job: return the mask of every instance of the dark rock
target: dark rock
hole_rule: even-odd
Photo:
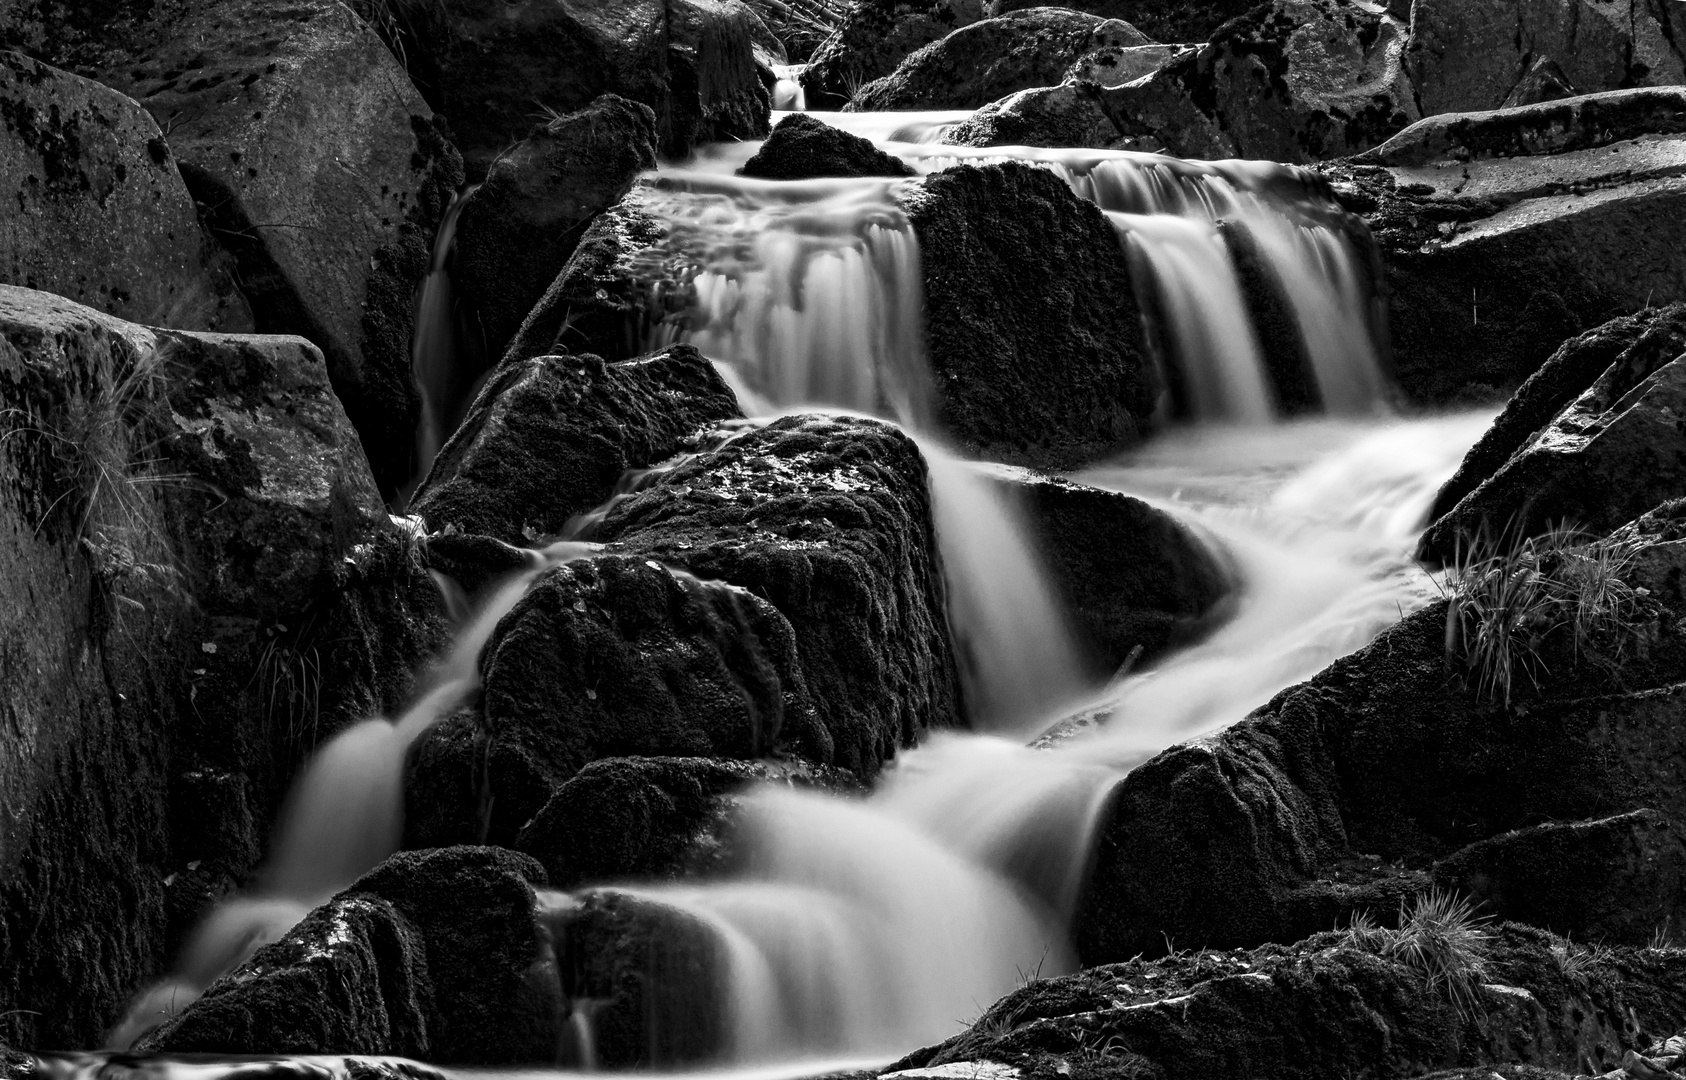
[[[764,599],[745,589],[668,570],[651,559],[606,555],[566,564],[535,583],[494,634],[483,656],[486,789],[491,800],[490,840],[508,844],[562,784],[594,759],[625,756],[694,756],[751,759],[782,749],[822,762],[830,755],[830,737],[820,725],[797,657],[797,639],[782,614]]]
[[[1298,163],[1352,154],[1379,144],[1420,116],[1402,65],[1406,27],[1381,9],[1327,0],[1276,0],[1224,25],[1202,49],[1167,64],[1149,78],[1101,92],[1101,102],[1118,129],[1140,149],[1163,149],[1184,157],[1246,157]]]
[[[950,168],[900,196],[920,242],[924,270],[929,358],[937,385],[937,412],[942,429],[982,456],[1048,467],[1070,467],[1136,441],[1154,410],[1159,390],[1155,369],[1146,352],[1126,259],[1113,226],[1098,208],[1077,196],[1048,170],[1022,164]]]
[[[1322,399],[1309,349],[1283,281],[1260,246],[1251,226],[1240,220],[1231,219],[1216,223],[1232,261],[1259,347],[1277,409],[1283,415],[1290,416],[1320,411]],[[1369,336],[1374,342],[1379,336],[1373,327]],[[1386,348],[1377,347],[1377,355],[1386,355]],[[1370,247],[1366,237],[1359,250]]]
[[[593,7],[571,7],[535,0],[449,0],[439,3],[402,2],[387,34],[433,107],[448,117],[461,145],[471,178],[482,176],[510,142],[527,134],[539,109],[563,115],[583,108],[604,93],[649,105],[654,112],[660,152],[682,158],[696,143],[765,135],[771,99],[754,62],[754,39],[766,31],[752,11],[737,0],[621,0]],[[362,6],[373,16],[383,5],[365,0]]]
[[[627,470],[651,467],[677,453],[686,438],[705,426],[741,416],[734,396],[713,367],[690,346],[677,345],[646,357],[609,365],[593,355],[547,356],[502,365],[494,374],[461,427],[442,451],[411,505],[435,532],[450,527],[520,545],[561,533],[569,519],[602,505]]]
[[[1039,541],[1038,547],[1074,618],[1102,660],[1109,676],[1129,659],[1148,659],[1192,638],[1228,594],[1232,575],[1210,548],[1170,515],[1128,496],[1045,476],[1015,472],[1008,477],[1010,485],[1023,495],[1027,516]]]
[[[1130,24],[1061,8],[1038,7],[968,24],[908,55],[891,73],[859,88],[848,108],[861,111],[976,108],[1023,89],[1059,84],[1067,71],[1092,53],[1156,44]]]
[[[1686,90],[1678,86],[1619,90],[1487,111],[1427,116],[1356,159],[1361,163],[1405,167],[1496,158],[1545,156],[1595,148],[1643,136],[1686,133]]]
[[[101,77],[137,99],[157,118],[205,223],[233,256],[259,331],[303,335],[323,350],[337,394],[362,438],[377,482],[387,493],[409,480],[417,404],[409,356],[415,290],[428,270],[430,245],[449,199],[462,180],[461,162],[432,114],[376,33],[336,0],[304,0],[281,9],[263,0],[217,0],[180,13],[159,6],[132,47],[133,57],[101,72]]]
[[[808,109],[837,109],[847,103],[861,86],[890,74],[910,54],[955,30],[985,17],[985,0],[855,0],[841,24],[815,51],[800,78]]]
[[[1561,411],[1595,383],[1613,364],[1630,371],[1653,370],[1686,351],[1686,304],[1661,308],[1648,308],[1631,316],[1620,317],[1567,342],[1523,384],[1437,495],[1428,517],[1431,523],[1450,512],[1460,501],[1497,472]],[[1424,546],[1419,549],[1419,559],[1447,558],[1448,553]]]
[[[726,860],[736,793],[754,784],[775,783],[849,791],[855,784],[849,774],[796,762],[741,761],[712,758],[611,758],[592,762],[561,786],[516,838],[514,847],[541,860],[555,887],[569,889],[602,882],[674,880],[708,869]]]
[[[1500,107],[1510,108],[1561,100],[1577,96],[1578,92],[1569,82],[1566,76],[1556,62],[1547,57],[1540,57],[1535,60],[1523,78],[1510,93]]]
[[[492,161],[485,179],[463,205],[456,239],[454,278],[459,292],[477,314],[487,357],[497,358],[568,259],[592,218],[625,196],[639,172],[656,166],[654,116],[648,106],[607,94],[578,111],[533,128],[530,135]]]
[[[1538,535],[1557,525],[1568,524],[1601,536],[1659,503],[1686,494],[1686,440],[1676,418],[1686,405],[1686,337],[1673,319],[1664,317],[1546,425],[1525,438],[1508,460],[1428,528],[1419,544],[1420,553],[1436,561],[1451,561],[1460,550]]]
[[[37,63],[15,52],[0,52],[0,195],[9,210],[0,230],[0,282],[56,293],[122,318],[156,325],[237,332],[252,329],[251,312],[213,244],[201,233],[193,204],[156,122],[137,103],[102,85]]]
[[[1686,841],[1673,823],[1657,811],[1641,810],[1597,821],[1533,826],[1478,842],[1434,865],[1435,883],[1521,922],[1603,943],[1642,946],[1686,918]]]
[[[1604,955],[1526,926],[1507,924],[1488,929],[1461,969],[1466,998],[1392,948],[1398,931],[1321,933],[1291,947],[1269,946],[1248,952],[1181,952],[1172,957],[1093,968],[1061,979],[1033,981],[990,1008],[968,1032],[903,1059],[886,1075],[903,1080],[930,1080],[966,1069],[1012,1068],[1028,1080],[1133,1075],[1180,1080],[1243,1075],[1267,1080],[1336,1075],[1412,1076],[1456,1066],[1516,1065],[1599,1073],[1618,1066],[1626,1053],[1682,1026],[1686,1003],[1678,982],[1686,954],[1678,950],[1620,950]],[[1506,1068],[1505,1077],[1539,1076]]]
[[[758,151],[739,171],[742,175],[771,180],[794,180],[831,177],[878,176],[912,176],[914,170],[904,161],[880,150],[870,141],[826,124],[805,113],[792,113],[779,122]]]
[[[654,477],[654,482],[614,506],[592,539],[747,590],[770,601],[795,629],[797,657],[824,734],[800,745],[806,758],[869,777],[900,748],[916,744],[928,730],[959,724],[955,666],[947,634],[925,466],[914,442],[889,424],[861,418],[796,415],[748,430]]]
[[[1058,6],[1075,9],[1108,19],[1120,19],[1130,22],[1155,40],[1167,42],[1205,42],[1224,23],[1244,14],[1257,5],[1257,0],[1117,0],[1075,0]],[[985,12],[988,17],[996,17],[1020,9],[1043,6],[1039,0],[986,0]]]
[[[509,1064],[552,1061],[557,1043],[560,989],[533,886],[545,884],[542,870],[528,857],[497,849],[463,847],[396,854],[229,975],[142,1044],[144,1050],[161,1053],[282,1054],[346,1052],[419,1057],[444,1063]]]
[[[1634,86],[1676,84],[1686,80],[1680,31],[1686,28],[1686,19],[1663,0],[1572,0],[1566,3],[1531,0],[1418,0],[1413,4],[1408,66],[1424,115],[1498,108],[1526,80],[1530,67],[1543,58],[1554,62],[1569,85],[1588,93]]]

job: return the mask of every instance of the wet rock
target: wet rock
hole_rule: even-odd
[[[1532,65],[1545,58],[1556,64],[1569,84],[1587,93],[1640,85],[1667,85],[1686,81],[1681,42],[1686,20],[1672,5],[1660,0],[1571,0],[1567,3],[1550,3],[1539,0],[1417,0],[1413,3],[1408,65],[1424,115],[1498,108],[1525,80]]]
[[[463,205],[456,241],[454,278],[461,296],[475,309],[486,356],[497,358],[566,262],[592,218],[624,197],[639,172],[656,166],[654,116],[648,106],[608,94],[580,110],[535,127],[527,137],[492,161],[485,179]]]
[[[113,57],[99,77],[140,101],[159,122],[205,224],[237,261],[239,279],[261,332],[300,334],[323,350],[337,394],[361,436],[378,484],[388,493],[408,479],[417,401],[409,369],[414,292],[428,269],[430,246],[445,207],[463,178],[458,154],[377,34],[338,0],[305,0],[282,9],[263,0],[218,0],[190,9],[156,7],[121,57]]]
[[[608,555],[566,564],[536,583],[494,633],[482,660],[484,690],[485,794],[491,801],[489,838],[507,844],[563,783],[594,759],[632,755],[752,759],[782,749],[823,760],[830,748],[797,658],[797,640],[784,616],[766,600],[745,589],[668,570],[650,558]]]
[[[1664,321],[1627,350],[1588,388],[1521,444],[1509,459],[1431,526],[1418,546],[1421,553],[1442,562],[1481,542],[1503,543],[1540,533],[1566,522],[1600,536],[1657,504],[1686,493],[1686,444],[1676,420],[1686,388],[1686,340],[1678,326]]]
[[[1102,50],[1115,58],[1118,50],[1156,44],[1130,24],[1066,9],[1038,7],[968,24],[910,54],[889,74],[863,86],[853,95],[849,109],[863,111],[976,108],[1025,88],[1058,84],[1070,68]]]
[[[857,786],[849,774],[796,762],[740,761],[715,758],[614,758],[595,761],[563,784],[516,838],[514,847],[541,860],[556,887],[570,889],[602,882],[674,880],[706,870],[724,861],[729,854],[730,822],[740,791],[755,785],[772,783],[848,792]]]
[[[862,86],[892,73],[905,58],[924,46],[940,40],[954,30],[986,17],[985,0],[856,0],[841,25],[816,49],[800,79],[809,109],[837,109],[847,103]]]
[[[668,5],[651,0],[622,0],[592,8],[533,1],[447,0],[443,3],[402,3],[387,34],[432,106],[448,118],[462,148],[470,177],[482,177],[510,141],[524,136],[541,110],[563,115],[583,108],[603,94],[613,94],[649,106],[654,112],[660,152],[682,158],[698,142],[757,137],[766,133],[771,98],[755,67],[754,41],[766,31],[752,11],[737,0],[682,0]],[[384,5],[365,3],[372,15]]]
[[[1062,77],[1061,83],[1080,82],[1102,87],[1118,87],[1149,76],[1190,50],[1187,46],[1158,44],[1130,45],[1114,44],[1090,51],[1075,61]]]
[[[1488,927],[1484,939],[1450,961],[1437,979],[1397,949],[1401,931],[1320,933],[1292,947],[1268,946],[1247,952],[1181,952],[1172,957],[1093,968],[1065,978],[1032,982],[991,1007],[969,1031],[894,1064],[889,1076],[937,1076],[940,1070],[1012,1068],[1015,1076],[1045,1080],[1058,1076],[1149,1075],[1173,1079],[1245,1075],[1271,1079],[1345,1073],[1408,1077],[1455,1066],[1508,1064],[1505,1076],[1539,1076],[1515,1066],[1601,1072],[1619,1064],[1628,1052],[1680,1027],[1686,1004],[1677,982],[1686,955],[1677,950],[1621,950],[1605,955],[1523,925]]]
[[[1563,341],[1623,314],[1686,300],[1676,209],[1686,197],[1686,137],[1645,135],[1602,145],[1595,128],[1588,128],[1590,146],[1543,156],[1436,160],[1419,166],[1324,166],[1344,204],[1366,217],[1386,265],[1396,380],[1410,398],[1426,404],[1495,396],[1500,389],[1518,384],[1538,369]],[[1575,102],[1558,102],[1525,110],[1563,110]]]
[[[1125,137],[1113,121],[1099,98],[1099,87],[1089,82],[1079,81],[1023,90],[981,108],[945,133],[941,141],[948,145],[979,146],[1107,147]]]
[[[561,533],[569,519],[603,504],[627,470],[652,467],[679,451],[685,439],[702,427],[741,416],[734,396],[710,363],[689,346],[678,345],[642,358],[608,365],[593,355],[547,356],[506,364],[495,372],[467,419],[443,450],[411,506],[436,531],[447,529],[490,536],[518,546]]]
[[[1047,169],[1013,164],[955,168],[933,175],[901,197],[920,243],[924,271],[929,358],[937,385],[937,412],[942,429],[985,457],[1047,467],[1069,467],[1137,440],[1153,411],[1160,387],[1144,346],[1125,257],[1112,225],[1093,204],[1081,199]]]
[[[1641,810],[1597,821],[1538,825],[1481,841],[1437,863],[1433,872],[1436,883],[1524,923],[1602,943],[1643,946],[1686,918],[1681,899],[1686,878],[1686,841],[1674,823],[1656,811]]]
[[[824,733],[798,745],[806,759],[870,776],[900,748],[916,743],[928,729],[958,724],[954,660],[948,643],[924,462],[912,440],[887,423],[858,418],[796,415],[749,429],[655,476],[651,484],[613,506],[593,538],[611,546],[747,590],[768,600],[794,627],[798,662]]]
[[[1173,518],[1138,499],[1046,476],[1013,470],[1006,481],[1021,497],[1047,566],[1089,643],[1096,649],[1107,675],[1128,661],[1151,658],[1175,644],[1191,639],[1231,588],[1230,574],[1214,551]]]
[[[6,884],[0,895],[5,1002],[33,1002],[51,1011],[7,1029],[27,1044],[92,1045],[142,979],[165,966],[165,951],[197,916],[199,907],[246,877],[291,771],[314,741],[351,717],[385,709],[402,697],[413,665],[439,635],[424,570],[384,512],[348,421],[329,390],[323,356],[304,340],[143,329],[52,295],[0,285],[0,393],[4,398],[8,536],[0,562],[28,602],[0,627],[13,657],[5,708],[25,741],[6,754],[5,798],[21,811],[5,836]],[[119,928],[96,953],[77,951],[90,926]]]
[[[347,1052],[412,1056],[445,1063],[512,1064],[554,1060],[560,992],[547,936],[541,928],[534,885],[544,885],[543,871],[530,858],[499,849],[459,847],[396,854],[226,977],[141,1045],[144,1050],[165,1053],[263,1054]]]
[[[9,209],[0,231],[0,282],[59,294],[127,320],[192,329],[251,330],[251,313],[212,241],[202,235],[192,202],[157,123],[138,104],[105,86],[38,63],[15,52],[0,52],[0,194]]]
[[[1256,0],[1202,0],[1192,3],[1181,0],[1075,0],[1062,6],[1106,18],[1127,20],[1155,40],[1166,42],[1205,42],[1223,24],[1257,6]],[[995,17],[1017,10],[1042,6],[1039,0],[986,0],[985,15]]]
[[[1429,514],[1431,523],[1449,513],[1460,501],[1497,472],[1564,408],[1573,402],[1614,365],[1628,371],[1651,371],[1686,351],[1686,304],[1659,308],[1649,308],[1630,316],[1620,317],[1564,343],[1539,370],[1528,378],[1466,457],[1455,474],[1438,493]],[[1447,558],[1449,553],[1426,544],[1418,550],[1420,559]]]
[[[1103,91],[1104,109],[1125,138],[1121,148],[1163,149],[1185,157],[1248,157],[1302,163],[1359,152],[1384,141],[1420,116],[1403,65],[1405,25],[1377,5],[1337,3],[1333,0],[1276,0],[1224,25],[1201,50],[1170,63],[1146,79]]]
[[[914,170],[904,161],[880,150],[870,141],[824,123],[805,113],[792,113],[780,121],[754,156],[739,170],[742,175],[769,180],[794,180],[833,177],[878,176],[912,176]]]

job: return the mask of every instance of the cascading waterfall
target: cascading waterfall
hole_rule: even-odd
[[[445,440],[449,437],[466,402],[465,374],[456,349],[455,295],[449,264],[454,248],[457,225],[467,201],[479,185],[472,185],[456,195],[444,214],[432,248],[429,270],[418,291],[411,343],[412,375],[421,401],[415,448],[415,475],[405,497],[424,479]]]

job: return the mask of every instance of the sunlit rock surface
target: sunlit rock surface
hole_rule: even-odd
[[[33,61],[16,52],[0,52],[0,195],[8,209],[0,228],[0,282],[56,293],[119,317],[157,325],[239,332],[252,329],[252,315],[215,243],[202,234],[192,199],[177,170],[172,151],[156,121],[136,103],[106,86]]]

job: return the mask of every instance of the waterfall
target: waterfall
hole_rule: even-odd
[[[257,890],[217,905],[192,933],[171,975],[141,993],[108,1037],[108,1045],[121,1050],[198,997],[214,980],[245,961],[257,948],[279,938],[311,910],[399,849],[402,833],[404,760],[410,745],[430,727],[469,702],[479,687],[479,657],[496,626],[542,573],[595,550],[584,543],[560,542],[529,554],[529,565],[498,587],[457,633],[450,648],[423,680],[415,702],[395,721],[377,717],[354,724],[319,748],[296,780],[283,810],[268,863],[259,871]]]
[[[417,293],[411,343],[412,376],[420,398],[420,410],[416,437],[414,478],[402,494],[404,502],[426,476],[435,457],[454,428],[467,401],[467,391],[456,344],[455,298],[449,263],[454,249],[457,225],[466,203],[479,185],[470,185],[455,196],[444,214],[434,240],[429,269]]]

